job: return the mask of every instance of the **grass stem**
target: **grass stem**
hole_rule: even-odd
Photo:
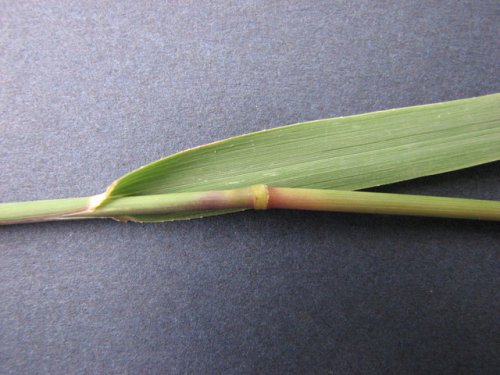
[[[113,218],[119,220],[134,220],[134,215],[149,215],[182,212],[236,209],[289,209],[379,214],[421,216],[500,221],[500,201],[382,193],[312,189],[271,187],[266,185],[254,185],[246,188],[215,191],[179,193],[125,197],[116,198],[101,206],[94,208],[95,197],[89,197],[0,204],[0,224],[9,224],[59,220],[69,220],[95,218]]]

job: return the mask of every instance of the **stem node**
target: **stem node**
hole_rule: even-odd
[[[269,190],[267,185],[261,184],[257,184],[259,185],[254,185],[250,186],[250,189],[252,193],[253,197],[253,208],[257,210],[265,210],[268,208],[269,198]]]

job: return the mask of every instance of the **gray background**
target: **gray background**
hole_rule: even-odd
[[[498,267],[500,229],[497,223],[321,213],[273,212],[245,213],[188,222],[141,225],[105,221],[38,224],[0,228],[0,374],[170,373],[174,374],[375,373],[494,373],[499,370]],[[97,194],[123,173],[174,152],[225,137],[296,122],[493,93],[500,90],[498,69],[500,4],[497,0],[445,1],[230,1],[210,2],[0,1],[0,202]],[[378,188],[385,191],[500,199],[500,166],[499,162],[467,170]]]

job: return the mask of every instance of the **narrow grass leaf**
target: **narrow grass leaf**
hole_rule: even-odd
[[[140,168],[127,174],[113,183],[108,189],[101,206],[119,197],[238,188],[255,184],[266,184],[271,186],[350,190],[362,189],[455,170],[493,161],[500,160],[500,93],[480,97],[376,112],[358,115],[307,122],[239,136],[180,152]],[[164,214],[158,215],[139,215],[133,218],[140,221],[158,221],[186,219],[230,212],[218,211]]]

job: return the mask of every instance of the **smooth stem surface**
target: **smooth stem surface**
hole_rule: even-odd
[[[500,221],[500,202],[498,201],[441,197],[367,192],[282,188],[269,187],[269,203],[268,208],[281,208],[305,210],[382,214],[437,217]]]
[[[64,216],[69,214],[86,210],[92,197],[82,197],[80,198],[57,199],[51,200],[43,200],[26,202],[4,203],[0,204],[0,224],[10,224],[36,222],[59,220],[70,220]]]
[[[57,220],[70,220],[88,218],[114,218],[120,220],[135,220],[134,215],[198,211],[220,209],[292,209],[400,215],[425,216],[500,221],[500,201],[495,201],[397,194],[311,189],[270,187],[265,185],[255,185],[247,188],[217,191],[179,193],[117,198],[97,208],[92,208],[93,197],[0,204],[0,224],[7,224]]]

